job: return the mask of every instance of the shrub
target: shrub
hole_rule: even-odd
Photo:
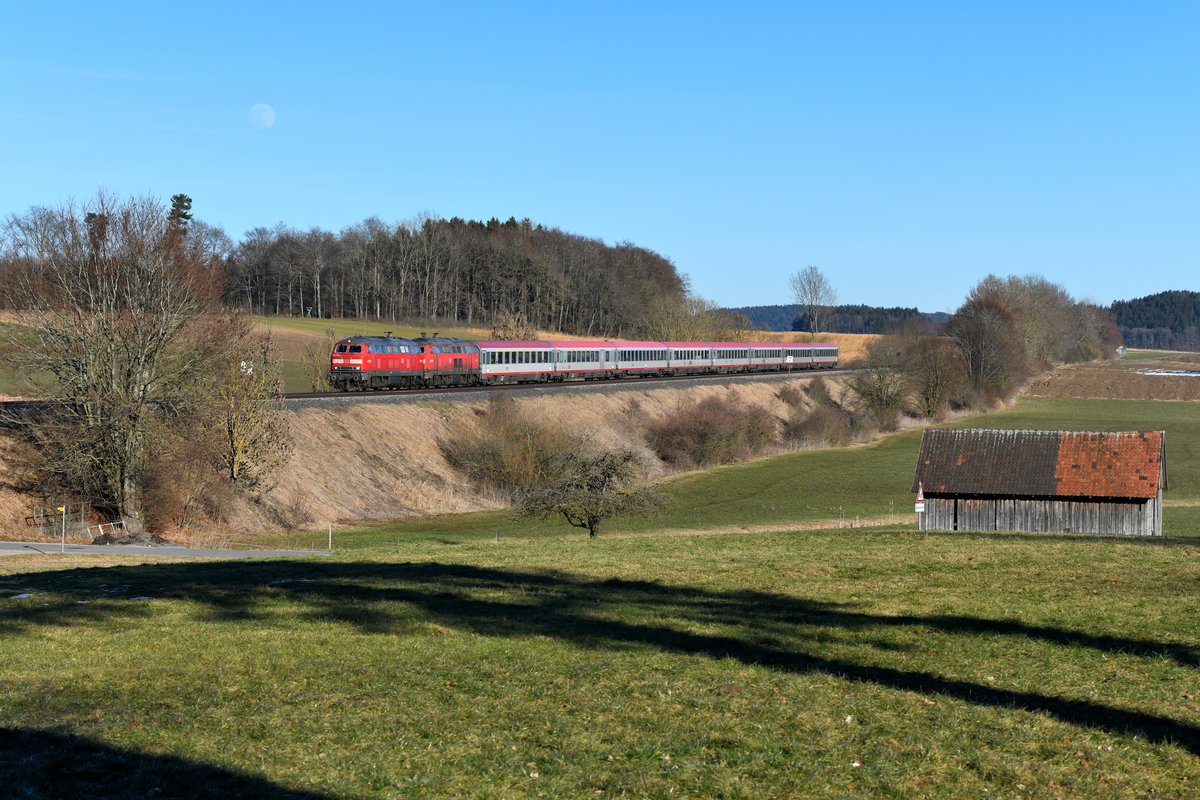
[[[648,443],[658,456],[669,464],[679,467],[701,466],[733,462],[750,456],[758,452],[771,442],[776,432],[775,418],[762,407],[742,405],[735,400],[710,397],[693,404],[682,406],[677,413],[649,424],[646,433]]]
[[[473,479],[513,496],[555,475],[557,455],[581,447],[581,442],[560,428],[530,417],[520,411],[512,397],[493,396],[475,428],[460,432],[438,443],[450,464]]]
[[[880,430],[891,431],[896,429],[908,390],[904,375],[898,370],[885,367],[871,367],[855,378],[852,384],[866,415],[870,416]]]
[[[834,404],[827,385],[823,378],[818,377],[808,382],[805,391],[811,401],[818,406]]]
[[[804,401],[804,397],[802,392],[794,386],[789,384],[785,386],[778,391],[776,396],[783,402],[794,409],[803,407]]]
[[[832,404],[819,405],[807,414],[794,413],[791,419],[785,424],[784,435],[788,440],[807,446],[844,446],[851,441],[851,415]]]

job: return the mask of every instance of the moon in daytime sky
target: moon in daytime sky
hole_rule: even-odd
[[[264,129],[271,128],[275,124],[276,116],[275,110],[268,104],[259,103],[250,107],[249,112],[249,116],[254,126],[260,129]]]

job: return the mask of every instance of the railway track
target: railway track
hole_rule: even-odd
[[[537,383],[419,389],[406,389],[352,392],[292,393],[284,395],[286,407],[293,410],[351,403],[402,403],[435,400],[441,401],[472,400],[502,392],[516,394],[538,392],[557,394],[580,392],[620,392],[669,387],[680,387],[747,382],[778,381],[815,378],[824,375],[852,375],[859,371],[841,367],[825,370],[656,377],[627,377],[619,379],[590,381],[567,381],[560,383]],[[0,428],[55,406],[54,401],[38,400],[0,401]]]
[[[285,395],[285,403],[290,409],[310,408],[350,402],[399,403],[438,400],[474,400],[495,393],[521,393],[542,392],[550,394],[577,392],[617,392],[669,387],[680,387],[747,382],[778,381],[815,378],[825,375],[854,375],[858,370],[839,367],[831,369],[798,371],[655,377],[628,377],[617,379],[589,381],[566,381],[559,383],[534,383],[416,389],[405,389],[352,392],[294,393]]]

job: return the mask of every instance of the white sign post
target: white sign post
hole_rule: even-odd
[[[925,510],[925,504],[923,492],[923,484],[919,483],[917,496],[915,506],[915,510],[917,514],[922,514]]]

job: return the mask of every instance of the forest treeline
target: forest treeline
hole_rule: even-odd
[[[1125,340],[1127,346],[1140,348],[1200,351],[1200,293],[1189,291],[1167,291],[1136,299],[1113,302],[1111,312]]]
[[[834,305],[827,314],[828,324],[823,326],[828,332],[862,334],[879,334],[890,333],[914,321],[926,320],[932,325],[944,324],[949,316],[943,313],[925,313],[915,308],[895,307],[875,307],[858,304]],[[729,310],[745,317],[755,329],[774,331],[800,331],[809,329],[803,307],[796,304],[741,307]]]
[[[607,337],[631,336],[639,330],[653,305],[665,297],[684,300],[686,283],[670,260],[648,249],[627,243],[610,244],[519,219],[476,221],[455,219],[428,218],[390,225],[373,218],[335,233],[318,229],[299,231],[283,226],[252,229],[239,244],[228,243],[224,253],[226,305],[254,313],[395,320],[451,320],[470,325],[486,325],[506,314],[522,315],[536,328]]]

